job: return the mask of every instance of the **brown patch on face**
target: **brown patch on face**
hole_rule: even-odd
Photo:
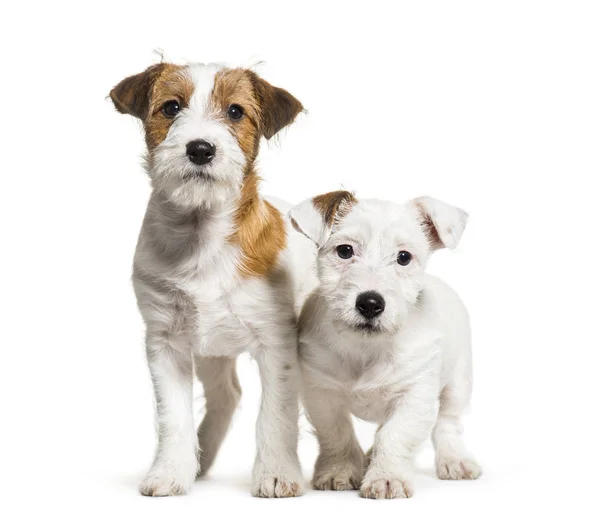
[[[225,113],[231,104],[236,104],[241,106],[257,132],[269,139],[283,128],[291,124],[299,113],[304,110],[301,102],[285,90],[274,86],[265,81],[252,71],[238,68],[239,69],[225,69],[216,74],[215,81],[215,87],[213,93],[213,103]],[[241,123],[246,117],[236,123]]]
[[[240,201],[234,220],[236,230],[229,240],[240,246],[243,257],[239,270],[244,277],[263,276],[267,274],[275,267],[279,254],[286,247],[286,231],[283,218],[277,209],[267,202],[260,199],[258,195],[258,185],[259,179],[256,173],[250,172],[245,177]]]
[[[239,204],[234,218],[235,230],[229,240],[239,245],[243,256],[240,271],[244,277],[267,275],[275,267],[280,253],[286,246],[286,231],[283,217],[272,205],[260,199],[258,192],[259,177],[254,170],[254,162],[258,154],[261,135],[268,139],[285,126],[291,123],[302,109],[301,103],[286,91],[272,86],[247,69],[223,69],[216,74],[214,87],[210,103],[212,115],[226,124],[236,139],[246,158],[246,165]],[[238,120],[232,120],[226,115],[231,104],[242,107],[243,117]]]
[[[323,217],[324,222],[331,227],[338,220],[342,218],[348,213],[351,208],[357,201],[353,194],[347,191],[334,191],[313,198],[313,203],[316,209]]]
[[[246,157],[248,165],[252,164],[258,155],[261,134],[260,129],[261,108],[255,94],[253,86],[248,75],[248,71],[243,69],[223,69],[216,74],[214,87],[211,100],[211,107],[213,115],[224,122],[236,138],[241,149]],[[233,121],[227,117],[227,111],[231,105],[238,105],[242,108],[244,115],[240,120]]]
[[[211,101],[213,112],[225,122],[236,137],[239,144],[247,159],[249,164],[254,161],[258,153],[261,134],[269,139],[284,127],[292,123],[295,118],[303,109],[302,104],[288,92],[283,89],[273,86],[248,69],[223,69],[216,74],[214,88]],[[239,105],[245,114],[240,120],[234,121],[227,118],[227,111],[231,105]]]
[[[182,109],[188,107],[189,103],[194,91],[194,85],[189,75],[187,67],[168,64],[159,77],[155,81],[149,107],[148,115],[144,123],[146,134],[146,140],[149,150],[153,149],[165,139],[174,119],[165,115],[162,110],[165,103],[172,100],[177,101]]]
[[[194,90],[194,86],[186,67],[167,63],[162,63],[151,66],[142,73],[127,78],[118,84],[110,93],[111,99],[119,112],[132,115],[139,118],[143,121],[146,134],[146,142],[149,150],[152,150],[165,139],[167,134],[174,119],[167,116],[162,112],[162,108],[166,102],[174,100],[183,108],[187,107]]]

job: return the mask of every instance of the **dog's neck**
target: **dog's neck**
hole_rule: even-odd
[[[285,223],[279,212],[260,197],[258,188],[260,179],[252,163],[244,171],[243,181],[234,200],[220,203],[200,201],[193,205],[181,205],[173,201],[165,194],[155,191],[152,196],[147,217],[148,225],[156,231],[153,235],[158,241],[156,245],[162,250],[185,255],[210,244],[224,246],[228,244],[237,245],[243,253],[239,271],[245,276],[267,274],[276,263],[280,251],[285,247],[286,241]]]

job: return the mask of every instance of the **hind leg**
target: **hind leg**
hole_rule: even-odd
[[[432,440],[435,448],[437,476],[441,479],[475,479],[479,477],[482,471],[478,463],[470,454],[466,448],[463,442],[461,417],[467,408],[471,397],[471,378],[470,361],[466,361],[469,365],[458,369],[455,379],[442,390],[440,397],[440,406],[437,421],[432,433]]]
[[[320,388],[306,375],[303,397],[303,403],[308,417],[315,430],[319,445],[319,455],[315,465],[312,483],[313,489],[324,490],[347,490],[359,488],[365,471],[364,454],[356,438],[349,409],[345,399],[337,392]]]
[[[203,476],[212,465],[223,440],[228,430],[231,419],[241,397],[241,390],[236,372],[236,360],[232,358],[220,357],[204,357],[196,356],[194,360],[196,374],[203,385],[206,402],[206,413],[198,429],[199,455],[199,462],[200,466],[198,476]]]

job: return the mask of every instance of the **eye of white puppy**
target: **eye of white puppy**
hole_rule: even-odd
[[[353,247],[350,245],[344,244],[346,245],[340,245],[336,247],[336,250],[339,257],[343,259],[350,259],[354,254]]]
[[[411,263],[412,258],[412,254],[407,251],[403,251],[398,252],[397,260],[398,264],[402,266],[406,266]]]

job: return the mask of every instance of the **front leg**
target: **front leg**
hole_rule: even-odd
[[[253,495],[259,497],[294,497],[302,494],[302,475],[297,454],[298,434],[298,373],[295,336],[290,336],[287,342],[275,347],[263,348],[257,356],[262,386],[262,400],[257,425],[257,453],[253,473]]]
[[[360,489],[361,497],[376,499],[409,498],[413,495],[412,478],[412,461],[413,453],[427,437],[434,423],[437,409],[437,395],[435,381],[427,380],[413,385],[390,403],[390,415],[377,432],[371,453],[369,465]]]
[[[194,427],[192,404],[193,366],[189,343],[184,337],[174,338],[166,333],[158,333],[148,332],[146,344],[148,361],[156,398],[158,434],[158,444],[154,461],[150,470],[140,486],[141,494],[149,496],[168,496],[185,494],[194,482],[197,470],[197,439]]]

